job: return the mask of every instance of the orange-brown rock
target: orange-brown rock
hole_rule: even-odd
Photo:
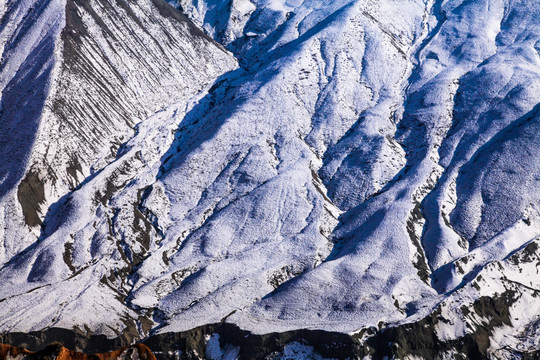
[[[70,350],[58,344],[48,346],[44,349],[36,352],[32,352],[25,349],[8,345],[0,344],[0,360],[8,360],[12,359],[23,360],[46,360],[50,359],[63,360],[114,360],[118,359],[125,360],[157,360],[148,347],[142,344],[138,344],[131,346],[121,348],[112,352],[93,354],[88,355]]]

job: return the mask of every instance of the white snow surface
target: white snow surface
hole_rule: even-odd
[[[509,319],[498,324],[490,343],[492,352],[506,358],[508,349],[523,351],[537,347],[539,314],[537,262],[540,231],[540,138],[540,3],[522,0],[379,0],[297,0],[169,1],[230,51],[215,43],[160,0],[115,1],[39,1],[46,11],[28,10],[38,2],[9,0],[0,12],[2,111],[0,150],[5,162],[0,166],[0,283],[0,331],[34,331],[51,327],[84,328],[111,336],[133,325],[142,331],[140,316],[151,321],[155,332],[182,331],[225,320],[257,334],[304,328],[352,333],[368,327],[389,326],[420,320],[437,309],[448,322],[439,323],[436,335],[445,341],[460,337],[491,321],[473,311],[475,300],[512,293]],[[20,189],[27,174],[35,174],[45,193],[36,213],[43,226],[28,224]],[[221,349],[217,338],[208,338],[208,358],[234,358],[236,349]],[[282,355],[301,354],[316,359],[302,344],[291,344]],[[22,93],[30,93],[26,110],[13,100]],[[76,309],[92,308],[99,314],[91,318]]]

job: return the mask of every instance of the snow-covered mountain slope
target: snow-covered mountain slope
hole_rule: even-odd
[[[2,150],[4,159],[2,173],[0,216],[7,225],[1,235],[4,241],[0,261],[4,262],[33,242],[49,206],[92,174],[98,171],[115,157],[117,148],[131,136],[133,126],[158,110],[172,103],[184,101],[198,92],[222,73],[236,66],[234,59],[166,4],[159,1],[150,1],[112,3],[95,1],[10,1],[5,6],[1,32],[3,53],[2,72]]]
[[[183,332],[212,356],[223,346],[232,354],[243,340],[217,341],[227,326],[237,326],[263,339],[273,332],[304,334],[310,329],[350,333],[357,356],[437,357],[491,353],[506,359],[537,347],[538,290],[536,266],[540,233],[537,136],[540,75],[540,5],[534,2],[502,0],[458,1],[387,0],[383,1],[187,0],[169,1],[232,53],[226,52],[162,0],[86,1],[8,2],[2,11],[2,151],[5,159],[1,185],[3,254],[0,329],[13,333],[62,328],[132,340]],[[301,346],[291,341],[282,354]],[[92,317],[76,309],[93,309]]]

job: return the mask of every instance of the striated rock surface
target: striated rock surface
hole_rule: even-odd
[[[0,14],[2,112],[0,127],[0,263],[0,330],[11,335],[64,329],[78,338],[104,337],[125,345],[145,338],[160,357],[183,354],[189,358],[250,358],[350,357],[443,358],[463,357],[534,358],[538,347],[540,203],[539,193],[540,5],[532,1],[392,0],[379,1],[201,0],[152,0],[32,1],[3,1]]]
[[[224,72],[235,67],[235,60],[180,14],[161,1],[122,2],[61,0],[33,1],[8,1],[1,22],[3,57],[1,68],[2,104],[2,155],[7,161],[1,165],[2,181],[0,189],[0,217],[6,225],[1,231],[4,245],[0,251],[0,262],[4,263],[34,242],[50,206],[114,159],[120,146],[133,135],[135,125],[169,104],[185,102]]]

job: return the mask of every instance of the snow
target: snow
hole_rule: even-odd
[[[10,25],[1,29],[4,58],[0,81],[4,99],[29,89],[9,85],[43,38],[56,45],[32,68],[44,97],[30,126],[17,128],[17,140],[27,139],[28,148],[18,149],[4,136],[0,138],[3,158],[14,157],[1,168],[0,237],[2,312],[0,330],[27,331],[52,327],[88,326],[92,331],[110,336],[137,322],[140,315],[152,320],[155,332],[182,331],[225,320],[257,334],[308,328],[352,333],[368,327],[391,326],[418,320],[438,310],[450,323],[437,323],[437,336],[444,340],[458,339],[493,320],[473,310],[475,301],[513,291],[518,298],[508,307],[512,320],[493,329],[490,351],[504,355],[505,348],[533,349],[537,344],[536,264],[527,255],[540,236],[538,181],[538,112],[540,77],[538,4],[524,1],[319,1],[244,1],[184,0],[171,2],[230,51],[224,50],[175,13],[148,0],[133,1],[129,13],[105,1],[107,12],[92,0],[86,5],[73,0],[66,3],[75,9],[88,34],[71,43],[58,35],[64,27],[80,32],[59,7],[24,22],[30,2],[11,3]],[[16,188],[30,169],[35,170],[45,195],[36,212],[46,226],[26,226]],[[206,357],[215,359],[236,358],[238,348],[223,348],[216,333],[207,339]],[[283,349],[282,358],[322,358],[306,345],[292,342]],[[96,319],[86,320],[72,310],[76,307],[101,309]],[[69,65],[88,61],[91,69],[83,77]],[[20,29],[28,29],[25,40],[6,46]],[[82,62],[64,57],[72,44]],[[67,126],[60,115],[77,120]],[[70,103],[59,112],[52,105]]]
[[[302,344],[298,342],[293,342],[286,345],[282,353],[277,355],[276,359],[285,360],[290,360],[294,359],[303,360],[330,360],[332,359],[325,358],[315,352],[313,347]]]
[[[207,359],[216,360],[235,360],[239,358],[239,348],[229,345],[227,345],[225,349],[222,349],[220,344],[219,339],[220,338],[218,334],[212,334],[207,340],[206,352],[205,354]]]

